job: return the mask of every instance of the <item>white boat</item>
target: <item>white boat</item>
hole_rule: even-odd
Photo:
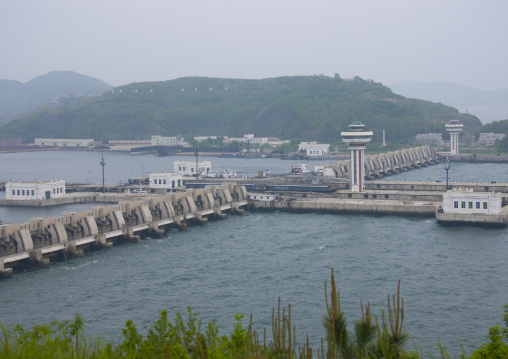
[[[298,174],[296,175],[310,173],[312,172],[307,168],[307,164],[305,163],[299,164],[299,162],[297,162],[297,164],[292,166],[291,170],[291,174]]]
[[[227,169],[223,171],[223,173],[222,177],[225,178],[234,178],[238,177],[236,171],[233,171],[228,168]]]
[[[206,177],[213,178],[220,178],[221,176],[221,174],[219,172],[215,171],[209,171],[206,175]]]
[[[238,176],[237,175],[236,171],[233,171],[228,168],[221,173],[217,171],[209,171],[206,175],[207,177],[212,178],[235,178]]]

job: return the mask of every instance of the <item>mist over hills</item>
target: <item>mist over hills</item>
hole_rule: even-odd
[[[448,82],[434,82],[428,83],[412,81],[405,81],[396,83],[390,86],[392,90],[404,96],[411,98],[416,98],[444,104],[462,109],[467,112],[470,111],[478,116],[483,123],[499,120],[508,119],[508,89],[503,89],[492,91],[483,90]]]
[[[24,83],[12,80],[0,80],[0,118],[3,122],[7,122],[18,114],[27,112],[41,106],[59,105],[63,103],[68,103],[90,96],[96,96],[112,89],[113,86],[94,78],[70,71],[53,71]]]
[[[390,85],[392,90],[407,97],[423,99],[428,101],[437,102],[454,106],[462,106],[469,105],[473,106],[500,105],[508,105],[508,89],[492,91],[482,90],[449,82],[435,82],[427,83],[412,81],[404,81]]]
[[[340,140],[340,132],[348,129],[348,125],[355,120],[365,123],[367,128],[374,131],[374,142],[382,142],[382,129],[386,130],[387,141],[406,142],[417,133],[442,132],[446,135],[444,124],[453,119],[459,119],[464,125],[465,132],[472,134],[481,126],[480,120],[472,115],[462,114],[454,108],[440,104],[416,99],[409,99],[396,94],[383,84],[364,80],[358,77],[353,80],[346,80],[336,77],[318,76],[294,76],[254,80],[195,77],[188,77],[168,81],[136,83],[118,87],[99,96],[89,97],[82,101],[58,107],[46,108],[10,122],[0,129],[0,138],[22,137],[27,144],[35,137],[70,138],[92,138],[105,141],[113,139],[149,139],[153,134],[167,136],[223,135],[239,137],[246,133],[254,133],[258,136],[274,136],[284,139],[335,141]]]

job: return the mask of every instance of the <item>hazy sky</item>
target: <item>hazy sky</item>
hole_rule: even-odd
[[[197,76],[256,79],[290,75],[339,74],[343,77],[358,76],[388,85],[401,80],[430,81],[450,81],[487,90],[508,88],[508,1],[504,0],[311,0],[100,0],[3,0],[0,9],[0,78],[24,82],[53,70],[70,70],[99,79],[116,86],[134,82],[167,80],[188,76]]]

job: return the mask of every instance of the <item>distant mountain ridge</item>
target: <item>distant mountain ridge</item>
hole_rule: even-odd
[[[30,111],[40,106],[49,105],[52,100],[55,105],[55,99],[65,97],[74,99],[83,97],[100,95],[105,92],[110,90],[114,87],[100,80],[71,71],[53,71],[46,74],[35,78],[25,83],[11,80],[0,80],[0,118],[6,122],[7,118]]]
[[[13,121],[3,126],[0,131],[0,138],[23,137],[27,144],[35,137],[66,138],[91,138],[104,141],[115,139],[149,139],[151,135],[175,136],[220,135],[239,137],[246,133],[254,133],[260,137],[325,141],[333,142],[340,141],[340,135],[355,119],[363,122],[369,130],[374,130],[374,142],[382,142],[382,130],[386,129],[386,140],[392,142],[407,142],[418,133],[441,132],[446,135],[444,124],[451,120],[460,120],[464,125],[464,133],[475,133],[482,123],[474,115],[462,114],[452,107],[415,99],[408,99],[394,93],[385,85],[357,77],[353,80],[343,80],[337,75],[333,78],[325,76],[291,76],[254,80],[196,77],[189,77],[166,81],[136,83],[118,87],[99,96],[63,106],[45,109]]]

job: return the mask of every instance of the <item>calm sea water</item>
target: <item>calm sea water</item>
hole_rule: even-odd
[[[185,232],[172,231],[163,239],[147,239],[137,244],[116,245],[113,249],[85,254],[84,258],[51,263],[50,269],[17,273],[10,279],[0,282],[1,322],[7,325],[18,323],[30,325],[68,318],[75,312],[84,314],[87,333],[118,341],[125,321],[132,319],[141,328],[156,320],[160,310],[183,313],[188,305],[206,322],[216,318],[222,334],[229,334],[233,326],[235,313],[253,314],[255,330],[271,329],[271,311],[280,295],[282,304],[290,304],[298,341],[303,342],[307,333],[316,351],[321,337],[326,336],[320,321],[325,313],[324,281],[329,279],[331,267],[335,268],[337,285],[341,292],[342,306],[350,322],[360,318],[360,301],[370,302],[376,316],[386,307],[387,295],[395,293],[398,279],[402,281],[401,291],[405,301],[406,317],[404,328],[425,351],[435,351],[438,339],[452,353],[459,352],[458,337],[468,350],[484,342],[489,326],[502,323],[503,304],[508,303],[508,230],[471,227],[444,227],[436,224],[434,219],[387,216],[312,214],[295,214],[279,212],[251,212],[244,216],[232,216],[224,221],[211,222],[203,226],[192,226]],[[80,171],[86,176],[89,166],[99,167],[96,153],[45,153],[36,161],[31,162],[32,154],[0,155],[1,168],[13,168],[7,177],[42,175],[44,168],[55,162],[45,175],[77,181],[82,174],[66,172]],[[119,170],[115,178],[124,179],[130,176],[130,170],[144,164],[146,172],[160,169],[157,161],[171,158],[134,157],[108,154],[106,161]],[[483,176],[505,183],[508,166],[489,164],[479,170],[478,164],[451,164],[457,173],[477,173],[476,177],[464,181],[487,181]],[[417,175],[417,180],[434,181],[445,172],[441,165],[406,173],[400,176]],[[291,162],[270,159],[269,167],[289,167]],[[68,156],[69,166],[60,166],[59,156]],[[32,171],[22,168],[22,163],[32,163]],[[395,175],[392,179],[407,179]]]

